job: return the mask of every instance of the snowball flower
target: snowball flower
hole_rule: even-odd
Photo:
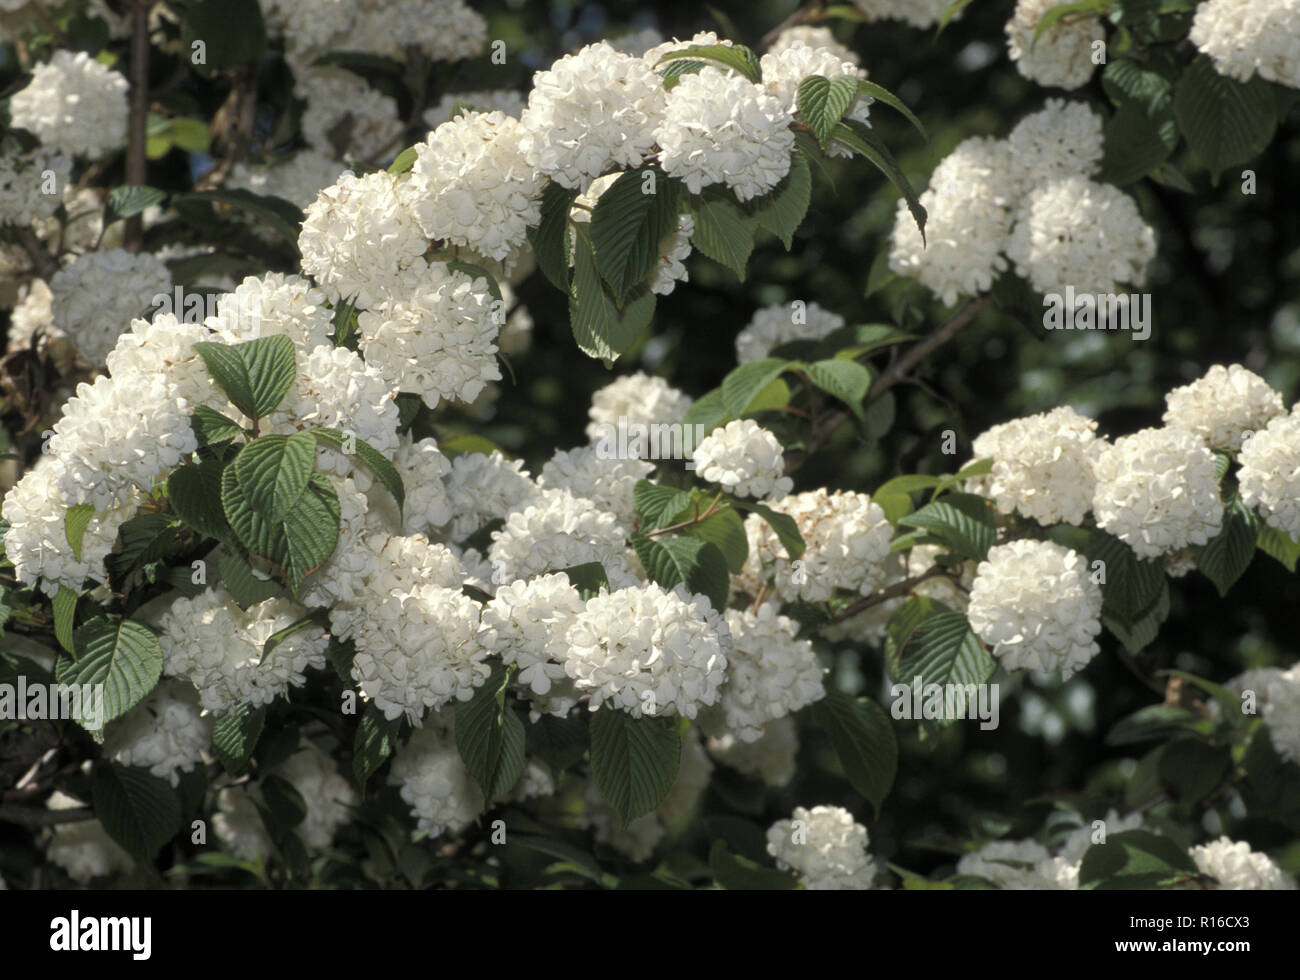
[[[780,499],[792,490],[793,480],[784,475],[785,467],[782,446],[773,434],[750,419],[736,419],[711,433],[694,448],[693,457],[699,477],[708,482],[717,483],[730,493],[743,497]]]
[[[1197,6],[1189,38],[1200,51],[1212,57],[1217,72],[1246,83],[1256,73],[1264,79],[1294,88],[1300,88],[1300,0],[1210,0]]]
[[[1017,841],[991,841],[976,851],[963,856],[956,865],[957,873],[985,878],[1004,890],[1045,890],[1055,888],[1054,878],[1049,877],[1054,871],[1049,853],[1041,844],[1031,840]]]
[[[109,837],[98,819],[53,825],[45,849],[48,860],[60,867],[75,881],[84,884],[95,878],[109,875],[115,872],[129,872],[135,864],[130,854]],[[47,809],[54,810],[76,809],[85,805],[80,801],[56,790],[46,802]]]
[[[178,786],[181,772],[191,772],[202,760],[203,754],[211,745],[213,717],[203,714],[198,693],[192,685],[171,678],[162,680],[145,699],[108,727],[104,745],[104,755],[121,764],[148,768],[152,774]]]
[[[47,149],[72,156],[101,157],[125,144],[128,112],[127,95],[129,85],[124,75],[103,65],[86,53],[56,50],[49,62],[35,66],[30,82],[13,96],[9,104],[12,125],[31,132]]]
[[[563,717],[578,699],[562,665],[569,651],[565,636],[575,617],[585,609],[580,594],[563,573],[554,573],[501,586],[483,610],[482,621],[489,646],[506,664],[518,664],[517,684],[520,694],[531,701],[534,714],[548,713]]]
[[[1265,854],[1253,850],[1247,842],[1241,841],[1234,842],[1225,835],[1216,840],[1191,848],[1190,854],[1201,872],[1216,879],[1220,890],[1296,890],[1297,883],[1294,877],[1284,871]]]
[[[1242,501],[1248,506],[1255,508],[1268,526],[1294,538],[1300,537],[1300,405],[1296,405],[1289,414],[1271,419],[1264,428],[1245,439],[1241,448],[1238,481]]]
[[[1013,16],[1006,26],[1009,54],[1021,75],[1041,85],[1073,89],[1081,87],[1088,82],[1097,64],[1093,61],[1093,53],[1102,48],[1106,34],[1098,16],[1063,17],[1035,37],[1040,19],[1048,10],[1060,5],[1056,0],[1018,0]]]
[[[310,743],[306,744],[280,767],[278,774],[291,783],[301,796],[306,806],[306,814],[303,821],[293,829],[308,848],[319,850],[329,847],[338,828],[350,820],[352,807],[357,803],[357,795],[350,782],[339,773],[332,758]]]
[[[500,518],[523,506],[538,494],[538,486],[530,478],[520,460],[508,460],[497,450],[489,454],[465,453],[455,457],[445,478],[446,499],[452,515],[444,530],[444,535],[461,542],[488,521]]]
[[[761,779],[767,786],[780,787],[787,785],[793,777],[799,744],[796,725],[793,718],[787,716],[767,724],[758,739],[749,743],[730,733],[708,738],[707,747],[710,754],[718,761],[746,775]]]
[[[1024,539],[991,548],[985,561],[979,564],[971,589],[967,615],[973,630],[992,650],[1006,670],[1059,670],[1068,678],[1097,655],[1102,596],[1100,587],[1090,576],[1085,557],[1054,542]]]
[[[1026,193],[1039,183],[1049,180],[1075,176],[1092,178],[1100,171],[1103,152],[1103,118],[1084,102],[1053,98],[1046,101],[1044,108],[1023,118],[1014,128],[1006,141],[1019,193]]]
[[[443,725],[431,724],[414,733],[410,740],[396,752],[391,769],[390,782],[398,785],[401,798],[411,807],[411,816],[416,817],[419,828],[436,837],[446,833],[457,833],[470,825],[484,808],[483,794],[462,761],[454,739]]]
[[[796,807],[791,818],[777,821],[767,831],[767,853],[774,858],[779,868],[797,873],[808,890],[858,890],[871,888],[875,877],[875,866],[868,852],[869,838],[866,828],[856,822],[849,811],[836,806],[816,806],[811,809]]]
[[[1285,412],[1281,396],[1260,377],[1238,363],[1226,368],[1222,365],[1214,365],[1199,379],[1187,385],[1173,389],[1166,396],[1167,409],[1162,418],[1166,425],[1185,428],[1201,436],[1209,447],[1217,449],[1238,450],[1246,433],[1265,427],[1269,421]]]
[[[606,458],[601,456],[594,447],[586,446],[567,451],[558,451],[544,465],[538,479],[538,485],[542,490],[555,488],[567,490],[575,496],[588,498],[601,510],[610,512],[622,523],[630,526],[636,518],[634,491],[636,483],[649,476],[654,468],[652,464],[639,459]]]
[[[72,160],[38,150],[26,153],[10,153],[0,158],[0,224],[24,225],[52,217],[63,202],[63,193],[67,186],[72,167]]]
[[[283,160],[265,165],[236,164],[225,186],[252,191],[257,194],[282,198],[304,209],[314,201],[321,190],[335,183],[347,168],[331,156],[313,149],[304,149]]]
[[[217,298],[216,315],[204,321],[222,343],[236,344],[263,337],[281,335],[289,337],[301,353],[310,353],[320,346],[332,343],[334,312],[326,306],[326,295],[308,280],[298,276],[271,272],[259,276],[248,276],[231,291]]]
[[[691,398],[658,377],[638,372],[619,378],[600,389],[593,395],[589,413],[590,421],[586,428],[587,437],[594,441],[604,439],[617,440],[617,429],[620,419],[625,419],[626,426],[659,424],[668,425],[680,423],[693,402]]]
[[[738,364],[767,358],[774,348],[795,340],[821,340],[846,324],[843,317],[824,309],[818,303],[796,300],[788,304],[776,304],[756,311],[746,326],[736,335],[735,342]]]
[[[503,528],[492,533],[492,543],[488,556],[494,568],[494,581],[506,583],[547,571],[555,571],[590,562],[601,562],[612,587],[619,588],[637,582],[629,566],[625,542],[629,531],[613,514],[597,509],[589,499],[577,497],[563,488],[539,491],[534,500],[507,515]]]
[[[217,811],[213,816],[213,828],[217,837],[222,841],[233,855],[242,860],[255,862],[269,857],[275,851],[257,806],[260,796],[255,788],[251,790],[241,786],[229,786],[219,792],[217,798]]]
[[[51,306],[56,326],[67,335],[88,364],[101,365],[131,321],[154,305],[156,297],[169,295],[172,290],[172,277],[167,267],[155,256],[146,252],[138,254],[116,249],[82,254],[55,273],[50,282],[52,297]]]
[[[397,142],[404,128],[395,99],[373,88],[360,76],[339,67],[308,68],[296,74],[295,94],[307,102],[300,125],[303,138],[316,152],[351,159],[365,159],[385,147],[399,148]],[[336,147],[335,139],[343,145]]]

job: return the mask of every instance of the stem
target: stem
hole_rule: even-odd
[[[704,522],[718,511],[718,505],[722,498],[723,494],[720,490],[703,515],[698,514],[692,519],[675,524],[645,532],[647,537],[660,535]]]
[[[855,602],[834,618],[844,620],[883,602],[908,594],[916,585],[928,579],[948,574],[941,566],[936,565],[919,575],[902,581]]]
[[[50,810],[42,808],[0,805],[0,823],[9,823],[29,827],[46,827],[62,824],[89,821],[95,818],[93,810],[85,808],[58,810]]]
[[[919,343],[876,379],[869,389],[866,398],[869,402],[879,397],[890,388],[901,382],[908,373],[933,351],[947,342],[963,327],[969,323],[976,315],[992,302],[992,296],[987,294],[969,302],[947,322],[923,341]]]
[[[126,184],[138,186],[145,185],[147,178],[147,119],[149,107],[148,77],[149,57],[148,16],[154,0],[135,0],[132,8],[131,65],[131,92],[126,161]],[[143,228],[143,215],[137,213],[126,220],[124,232],[124,248],[131,252],[138,252],[142,246]]]

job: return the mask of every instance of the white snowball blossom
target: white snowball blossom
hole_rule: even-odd
[[[683,75],[668,95],[663,122],[654,132],[654,140],[661,147],[660,162],[667,173],[682,180],[694,195],[705,187],[723,182],[741,202],[763,195],[775,187],[789,171],[794,138],[791,115],[782,102],[742,76],[722,68],[707,66],[696,73]]]
[[[708,751],[716,760],[744,774],[760,779],[768,786],[779,787],[787,785],[794,776],[799,743],[796,722],[789,715],[767,724],[758,740],[747,742],[730,733],[708,738],[707,744]]]
[[[350,782],[339,773],[331,756],[311,744],[307,743],[280,767],[278,774],[288,780],[300,794],[306,806],[306,814],[303,821],[293,829],[308,848],[319,850],[329,847],[337,830],[351,819],[351,809],[357,802],[357,795]]]
[[[1036,184],[1055,179],[1076,176],[1090,178],[1096,176],[1101,167],[1104,144],[1103,133],[1103,118],[1085,102],[1053,98],[1046,101],[1044,108],[1023,118],[1012,130],[1006,141],[1017,182],[1018,193],[1026,193]]]
[[[716,703],[732,649],[732,639],[725,621],[713,609],[707,597],[689,594],[681,585],[669,592],[656,584],[630,587],[592,597],[574,620],[566,637],[569,648],[563,666],[579,691],[591,693],[589,707],[593,711],[607,701],[635,717],[679,714],[693,719],[702,707]]]
[[[586,428],[587,437],[594,441],[605,439],[617,441],[617,428],[622,418],[626,425],[676,424],[681,422],[692,403],[691,398],[667,383],[664,379],[641,372],[619,378],[598,390],[593,396],[589,412],[590,421]]]
[[[846,324],[843,317],[821,307],[819,303],[796,300],[788,304],[777,304],[757,310],[748,323],[736,336],[735,342],[738,364],[767,358],[774,348],[795,340],[821,340]]]
[[[751,419],[736,419],[713,431],[696,446],[692,456],[700,479],[720,485],[727,492],[743,497],[778,499],[789,493],[793,486],[792,478],[785,476],[783,449],[776,436]]]
[[[1211,57],[1217,72],[1245,83],[1255,74],[1267,80],[1294,88],[1300,88],[1300,3],[1295,0],[1210,0],[1197,6],[1189,38],[1195,46]]]
[[[129,86],[124,76],[100,63],[85,52],[56,50],[49,62],[35,66],[29,83],[10,98],[9,107],[12,125],[30,132],[48,149],[72,156],[101,157],[125,144],[128,113],[127,95]]]
[[[1105,31],[1098,16],[1063,17],[1035,37],[1040,18],[1049,10],[1060,5],[1056,0],[1018,0],[1013,16],[1006,25],[1009,54],[1021,75],[1041,85],[1075,89],[1087,83],[1097,65],[1092,58],[1105,39]]]
[[[254,862],[265,859],[273,853],[274,846],[267,833],[263,819],[257,807],[258,798],[256,789],[251,790],[241,786],[229,786],[222,789],[217,795],[217,809],[212,820],[214,832],[234,856],[242,860]]]
[[[810,75],[819,75],[831,81],[841,78],[856,80],[866,77],[866,72],[857,67],[855,56],[842,57],[837,43],[834,47],[822,47],[793,40],[779,48],[774,47],[762,56],[760,63],[764,88],[783,103],[789,112],[794,113],[798,107],[797,98],[799,84]],[[844,114],[844,118],[868,124],[870,106],[874,100],[869,96],[859,94]],[[850,157],[853,152],[840,144],[830,144],[827,155]]]
[[[101,365],[128,323],[148,309],[157,295],[170,295],[173,283],[169,270],[157,257],[147,252],[135,254],[119,249],[82,254],[55,273],[50,282],[52,297],[51,307],[56,326],[67,335],[88,364]]]
[[[174,786],[179,784],[181,772],[191,772],[202,760],[203,754],[211,745],[213,716],[203,714],[198,693],[192,685],[173,679],[163,679],[145,699],[108,727],[104,745],[104,755],[121,764],[148,768],[153,775],[168,780]]]
[[[567,631],[584,606],[578,591],[563,573],[554,573],[501,586],[483,610],[482,623],[488,637],[487,643],[507,664],[518,664],[517,686],[521,695],[529,700],[535,715],[547,713],[563,717],[578,699],[563,664],[568,652]]]
[[[1077,413],[1069,407],[1059,407],[1050,411],[994,426],[973,441],[973,457],[993,459],[993,467],[987,477],[987,492],[995,501],[999,510],[1008,514],[1016,510],[1044,525],[1060,522],[1078,524],[1091,507],[1095,484],[1092,465],[1106,444],[1095,436],[1096,422]]]
[[[429,724],[415,732],[409,741],[396,752],[389,780],[400,787],[400,796],[410,807],[420,829],[428,831],[433,836],[459,832],[472,823],[484,806],[482,792],[464,765],[449,727],[431,719]]]
[[[465,453],[455,457],[445,478],[446,498],[452,517],[443,530],[445,535],[456,541],[462,541],[491,520],[502,518],[536,497],[539,489],[525,470],[521,460],[508,460],[497,450],[489,454]]]
[[[1140,559],[1154,558],[1193,544],[1202,545],[1220,532],[1223,514],[1214,457],[1199,436],[1182,428],[1148,428],[1118,439],[1098,456],[1094,468],[1097,480],[1092,507],[1099,527],[1127,543]]]
[[[1015,841],[999,840],[987,843],[976,851],[962,856],[955,867],[958,874],[982,877],[1005,890],[1047,890],[1055,887],[1051,857],[1045,846],[1031,840]]]
[[[630,531],[613,514],[597,509],[589,499],[576,496],[564,489],[548,489],[538,493],[535,499],[509,514],[502,528],[492,533],[492,544],[487,555],[494,568],[494,581],[506,583],[540,573],[554,571],[590,562],[601,562],[613,589],[637,582],[628,562],[628,552],[624,543]]]
[[[304,209],[314,201],[321,190],[335,183],[346,168],[330,156],[312,149],[304,149],[285,159],[262,165],[236,164],[225,186],[284,199]]]
[[[1300,538],[1300,404],[1289,413],[1270,420],[1266,426],[1247,438],[1243,443],[1239,459],[1241,466],[1238,475],[1241,498],[1246,505],[1255,508],[1268,526],[1294,538]]]
[[[1284,871],[1265,854],[1254,850],[1244,841],[1234,842],[1225,835],[1216,840],[1191,848],[1190,854],[1201,872],[1217,880],[1219,890],[1297,890],[1296,879]]]
[[[586,446],[567,451],[557,451],[543,467],[538,479],[538,485],[542,490],[555,488],[567,490],[575,496],[589,499],[601,510],[610,512],[624,525],[631,526],[636,518],[634,489],[637,482],[649,476],[654,468],[652,464],[640,459],[607,458],[600,455],[594,447]]]
[[[46,848],[46,856],[51,862],[60,867],[75,881],[83,883],[118,872],[130,872],[134,863],[129,853],[109,837],[99,820],[91,819],[52,826]],[[56,790],[46,802],[47,808],[55,811],[79,808],[84,805],[81,801]]]
[[[8,153],[0,159],[0,224],[20,225],[51,218],[63,202],[63,192],[67,186],[72,167],[72,160],[39,149],[26,153]]]
[[[1029,670],[1046,671],[1060,670],[1067,678],[1087,664],[1100,650],[1096,641],[1101,629],[1100,617],[1102,600],[1101,587],[1092,580],[1085,557],[1054,542],[1022,539],[991,548],[985,561],[979,564],[971,588],[967,615],[973,630],[990,648],[1007,671]]]
[[[1285,412],[1281,396],[1262,378],[1237,363],[1226,367],[1215,364],[1199,379],[1187,385],[1173,389],[1166,396],[1167,409],[1162,418],[1166,425],[1182,427],[1199,435],[1210,448],[1235,451],[1239,449],[1246,434],[1265,427],[1269,421]]]
[[[868,851],[869,837],[866,828],[856,822],[849,811],[836,806],[816,806],[811,809],[796,807],[791,818],[777,821],[767,831],[767,851],[782,870],[794,871],[808,890],[862,890],[871,888],[875,877],[875,865]]]

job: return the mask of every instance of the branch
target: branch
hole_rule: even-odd
[[[68,823],[83,822],[95,819],[94,812],[88,808],[82,808],[59,810],[49,810],[44,808],[0,805],[0,823],[9,823],[29,827],[45,827]]]
[[[135,0],[131,8],[132,20],[131,53],[131,92],[126,161],[126,184],[131,185],[144,185],[147,180],[147,118],[150,104],[148,87],[149,67],[149,51],[148,18],[154,0]],[[136,214],[126,220],[124,232],[124,248],[131,252],[139,252],[143,236],[143,214]]]
[[[948,574],[941,566],[936,565],[919,575],[902,581],[855,602],[835,617],[837,621],[847,619],[883,602],[908,594],[918,584],[928,579]]]
[[[986,294],[969,302],[946,323],[924,340],[911,349],[873,382],[866,396],[867,401],[872,401],[903,380],[906,375],[932,352],[947,342],[979,313],[993,301],[991,295]]]

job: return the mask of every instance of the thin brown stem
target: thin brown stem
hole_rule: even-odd
[[[37,828],[69,823],[84,822],[95,818],[94,812],[88,808],[81,808],[58,810],[50,810],[42,808],[5,805],[0,805],[0,823],[9,823],[21,826]]]
[[[147,183],[147,119],[150,105],[148,85],[149,73],[149,51],[148,18],[154,0],[136,0],[131,8],[132,22],[131,51],[131,90],[126,161],[126,184],[139,186]],[[126,220],[124,232],[124,248],[132,252],[139,252],[143,237],[143,215],[137,213]]]
[[[948,574],[945,569],[936,565],[919,575],[904,580],[856,601],[835,617],[838,620],[847,619],[874,606],[894,598],[909,594],[916,585],[931,578]]]

